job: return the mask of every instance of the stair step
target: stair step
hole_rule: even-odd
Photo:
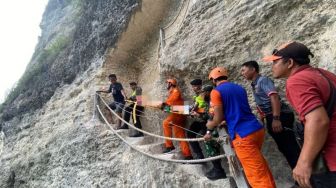
[[[143,151],[148,152],[152,154],[162,154],[164,143],[158,142],[155,143],[143,145],[138,145],[137,148],[141,149]]]
[[[126,136],[125,139],[127,142],[133,145],[139,145],[143,142],[144,138],[145,137],[132,137]]]

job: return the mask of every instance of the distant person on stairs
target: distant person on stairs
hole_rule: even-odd
[[[108,105],[113,110],[121,117],[122,117],[122,112],[124,108],[126,96],[125,92],[121,83],[117,82],[117,76],[114,74],[110,74],[108,77],[109,80],[111,84],[108,90],[101,90],[96,92],[110,93],[112,94],[114,101]],[[117,129],[121,128],[121,120],[118,119],[117,124]],[[111,117],[112,117],[111,111],[110,113]]]
[[[266,161],[262,154],[261,149],[264,139],[265,131],[262,125],[258,121],[252,112],[248,102],[247,94],[244,88],[239,85],[227,81],[228,75],[227,70],[222,67],[218,67],[210,71],[209,78],[216,86],[216,88],[212,90],[210,97],[210,104],[213,111],[213,116],[212,120],[209,120],[206,125],[208,130],[206,135],[204,136],[205,140],[211,139],[212,133],[218,125],[220,125],[225,119],[227,126],[228,132],[238,158],[240,160],[249,184],[253,187],[259,188],[276,188],[273,177]]]
[[[196,138],[196,132],[204,136],[207,130],[206,123],[209,118],[209,113],[210,93],[213,88],[212,86],[206,86],[202,88],[202,79],[193,79],[190,83],[195,94],[194,98],[194,103],[191,110],[191,114],[194,119],[190,127],[191,132],[187,132],[188,138]],[[206,173],[206,177],[212,180],[218,180],[216,179],[226,178],[226,174],[224,170],[221,165],[221,161],[220,159],[212,161],[213,167],[210,171]],[[207,155],[208,157],[212,157],[216,156],[220,154],[220,149],[219,144],[214,141],[205,142]],[[204,157],[202,150],[198,142],[189,142],[192,149],[195,154],[195,159],[203,159]]]
[[[142,93],[142,89],[139,85],[138,87],[136,82],[130,82],[130,86],[132,90],[131,97],[130,95],[129,100],[135,102],[137,101],[137,97],[141,97]],[[134,126],[140,129],[142,129],[140,118],[140,114],[141,116],[143,113],[144,107],[140,105],[137,104],[135,110],[136,117],[135,122]],[[133,109],[134,110],[135,103],[131,103],[130,105],[126,107],[124,114],[124,120],[127,122],[129,122],[131,114],[134,123]],[[138,131],[137,132],[137,133],[133,135],[130,136],[132,137],[139,137],[143,136],[143,133]],[[124,123],[121,128],[122,129],[127,129],[128,127],[128,125]]]
[[[172,137],[172,131],[174,132],[174,136],[178,138],[185,138],[185,130],[182,128],[185,126],[186,120],[186,116],[181,114],[178,114],[170,113],[167,117],[163,122],[163,133],[165,137]],[[184,103],[181,92],[180,91],[177,86],[177,82],[176,79],[169,79],[166,81],[167,85],[167,89],[169,93],[167,100],[163,103],[161,105],[162,109],[165,105],[171,106],[176,105],[183,105]],[[189,147],[188,143],[184,141],[180,141],[180,147],[183,155],[186,160],[192,159],[192,156]],[[165,143],[165,148],[163,152],[166,153],[171,151],[175,149],[172,141],[170,140],[166,140]]]

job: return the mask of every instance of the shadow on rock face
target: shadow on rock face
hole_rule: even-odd
[[[3,131],[2,132],[0,128],[0,157],[1,155],[4,147],[5,141],[5,135]]]
[[[15,180],[15,172],[13,171],[11,171],[11,173],[7,181],[7,186],[10,188],[14,188]]]

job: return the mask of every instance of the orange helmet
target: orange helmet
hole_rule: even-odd
[[[222,67],[217,67],[215,68],[211,71],[209,75],[209,79],[216,79],[220,77],[225,76],[227,77],[228,75],[228,73],[226,69]]]
[[[171,83],[171,84],[176,86],[177,84],[177,80],[173,78],[171,79],[169,79],[165,82],[170,83]]]

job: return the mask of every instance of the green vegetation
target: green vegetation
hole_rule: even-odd
[[[12,89],[6,97],[5,102],[1,105],[0,112],[1,112],[6,105],[12,103],[17,97],[31,86],[33,82],[38,83],[41,81],[42,73],[46,73],[52,63],[64,48],[68,45],[70,41],[69,37],[67,37],[62,35],[53,40],[53,42],[40,53],[37,59],[37,62],[29,67],[25,72],[18,82],[16,86]]]
[[[4,103],[1,103],[0,106],[0,112],[2,112],[4,107]]]
[[[82,17],[83,7],[84,9],[84,4],[85,4],[83,0],[68,0],[71,1],[73,8],[71,8],[75,11],[74,12],[71,18],[69,19],[73,20],[71,21],[77,23],[80,19]]]
[[[49,46],[42,50],[42,51],[37,60],[39,63],[40,64],[46,61],[49,62],[54,60],[61,51],[64,48],[68,45],[70,41],[69,37],[62,35],[58,37],[57,37]]]
[[[69,1],[73,4],[75,8],[77,8],[81,9],[84,5],[85,2],[82,0],[67,0]]]
[[[14,100],[18,95],[18,93],[16,93],[16,89],[15,91],[16,86],[14,86],[6,97],[3,103],[2,104],[2,108],[0,108],[0,112],[2,112],[3,108],[5,107],[7,103]]]
[[[35,51],[32,57],[32,61],[20,79],[11,90],[7,96],[2,104],[0,104],[0,111],[6,118],[4,119],[9,119],[16,114],[27,108],[32,109],[40,104],[44,99],[40,98],[41,96],[33,98],[28,99],[29,106],[23,104],[18,107],[11,106],[16,99],[21,95],[23,95],[19,98],[29,98],[32,92],[40,91],[42,86],[45,82],[45,79],[49,78],[50,72],[49,74],[50,68],[53,63],[57,58],[71,43],[73,39],[73,31],[61,34],[57,34],[43,49],[40,48]],[[62,2],[63,8],[70,6],[72,11],[72,15],[67,19],[69,19],[66,23],[71,24],[71,26],[79,21],[85,5],[85,1],[81,0],[64,0]],[[57,4],[51,4],[49,3],[47,8],[53,11],[53,7],[57,6]],[[53,3],[59,3],[57,0]]]

